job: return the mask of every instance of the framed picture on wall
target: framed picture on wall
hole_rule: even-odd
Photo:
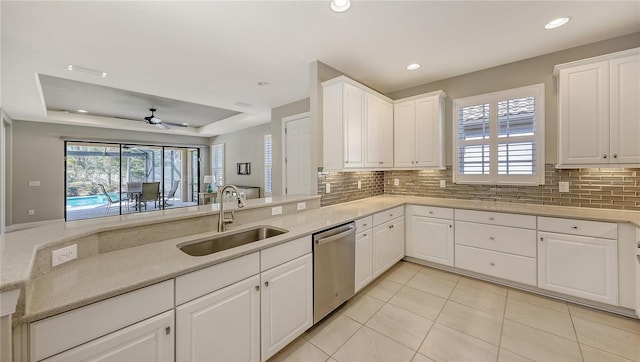
[[[250,175],[251,173],[251,163],[237,163],[237,174],[240,175]]]

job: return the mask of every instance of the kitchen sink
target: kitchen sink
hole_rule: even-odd
[[[184,243],[177,246],[182,252],[192,256],[202,256],[225,250],[257,241],[262,240],[288,232],[288,230],[273,227],[261,226],[255,228],[227,233],[206,240],[193,242]]]

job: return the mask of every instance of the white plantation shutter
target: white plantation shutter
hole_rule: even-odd
[[[270,194],[272,191],[272,138],[270,134],[264,136],[264,146],[265,168],[265,194]]]
[[[461,99],[454,100],[454,114],[456,118],[454,125],[454,163],[453,174],[454,182],[463,183],[539,185],[544,183],[544,84],[531,86]]]
[[[212,175],[215,176],[215,184],[218,188],[224,185],[224,144],[216,144],[211,146],[212,156]]]

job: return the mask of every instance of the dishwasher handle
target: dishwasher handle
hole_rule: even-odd
[[[328,237],[316,239],[315,242],[316,245],[320,245],[334,241],[343,238],[348,235],[351,234],[355,234],[355,226],[353,225],[349,225],[348,230],[345,231]]]

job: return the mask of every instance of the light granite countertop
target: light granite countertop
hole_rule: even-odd
[[[120,220],[94,222],[76,226],[72,223],[56,224],[32,230],[26,230],[18,237],[8,233],[2,241],[2,284],[20,282],[28,285],[24,315],[18,317],[17,323],[30,322],[140,288],[243,255],[247,254],[388,209],[405,204],[413,204],[490,211],[504,212],[616,222],[628,222],[640,226],[640,212],[536,205],[525,204],[384,195],[307,211],[246,224],[236,225],[228,231],[266,225],[288,229],[287,233],[260,241],[205,256],[195,257],[184,254],[176,246],[184,242],[208,238],[218,232],[202,233],[99,254],[63,266],[35,279],[29,279],[26,265],[33,262],[28,255],[16,255],[19,246],[13,244],[23,241],[28,244],[24,248],[31,248],[31,259],[34,254],[33,249],[53,240],[95,232],[96,228],[117,228],[145,222],[139,218],[128,220],[123,215]],[[217,207],[209,205],[204,207],[181,209],[179,213],[169,209],[161,215],[148,216],[156,218],[178,219],[217,212]],[[19,259],[13,264],[22,262],[18,272],[13,272],[5,262],[14,258]],[[7,272],[11,278],[4,278]]]

